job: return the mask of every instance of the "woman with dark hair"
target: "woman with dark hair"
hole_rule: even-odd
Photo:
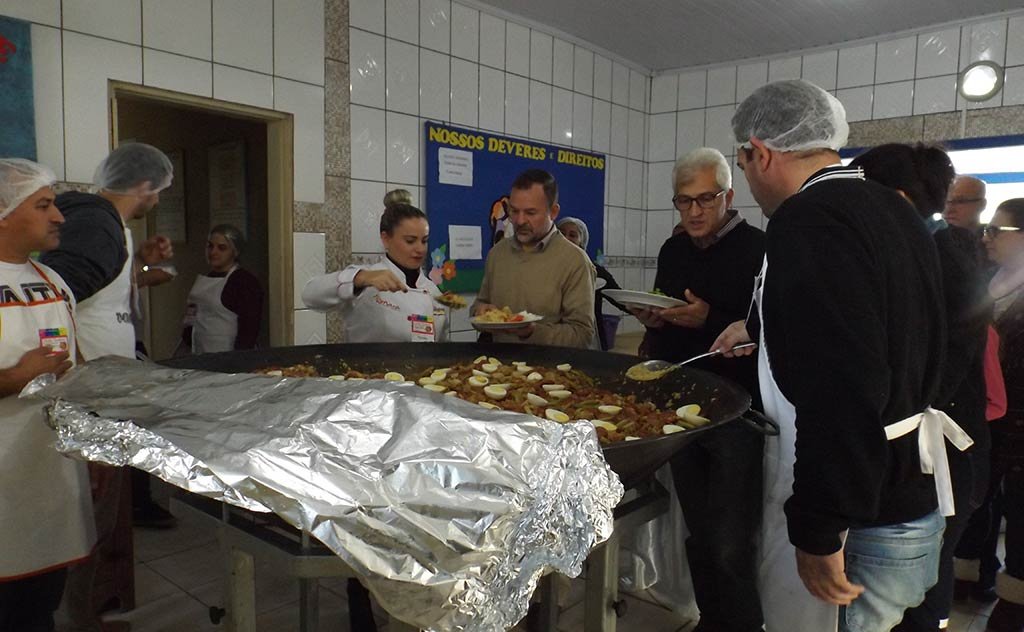
[[[952,603],[954,550],[971,514],[982,502],[987,483],[990,440],[985,415],[987,401],[984,372],[984,353],[990,317],[972,235],[966,230],[937,223],[934,216],[942,211],[955,171],[946,152],[939,147],[924,145],[887,144],[875,148],[857,157],[850,165],[862,168],[866,177],[896,190],[912,205],[932,231],[941,264],[948,328],[947,352],[939,399],[933,406],[949,415],[974,440],[974,446],[963,452],[947,445],[947,452],[953,487],[955,516],[948,516],[940,556],[938,580],[921,605],[906,611],[903,621],[894,629],[903,632],[934,632],[946,626]]]
[[[206,258],[211,271],[197,277],[188,296],[181,344],[196,354],[255,348],[260,331],[263,308],[263,290],[258,279],[251,273],[240,266],[239,259],[244,249],[244,239],[239,228],[223,223],[210,230],[206,248]]]
[[[441,290],[421,271],[428,249],[429,226],[425,212],[406,202],[408,193],[397,189],[385,197],[385,208],[380,221],[380,237],[386,254],[378,263],[370,265],[352,265],[342,270],[310,279],[303,290],[302,298],[307,307],[317,310],[341,309],[347,342],[433,342],[447,340],[445,325],[448,310],[435,301]]]

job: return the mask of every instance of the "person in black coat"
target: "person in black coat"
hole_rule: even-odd
[[[990,440],[985,414],[986,400],[984,369],[984,351],[991,314],[985,295],[982,272],[978,263],[974,237],[968,230],[955,226],[940,227],[933,234],[941,266],[949,335],[939,397],[933,405],[953,418],[973,438],[974,446],[962,452],[947,444],[947,453],[952,477],[956,515],[947,517],[940,559],[938,583],[928,591],[922,604],[906,611],[903,621],[894,629],[899,632],[935,632],[949,617],[952,603],[954,551],[972,512],[982,504],[987,486]],[[940,147],[923,145],[887,144],[872,149],[854,159],[850,166],[863,168],[866,177],[896,190],[909,200],[926,223],[943,209],[955,171],[948,156]]]

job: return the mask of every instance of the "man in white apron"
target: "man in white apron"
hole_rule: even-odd
[[[901,620],[905,608],[919,604],[936,578],[943,523],[941,514],[953,511],[943,435],[963,450],[971,441],[949,418],[929,408],[939,388],[946,333],[939,263],[933,242],[912,207],[890,189],[864,180],[860,170],[843,168],[837,152],[849,135],[842,104],[822,89],[803,81],[782,81],[759,88],[739,106],[731,124],[740,146],[737,159],[759,204],[769,218],[766,258],[755,288],[756,309],[746,325],[760,340],[759,374],[765,413],[780,423],[781,436],[766,443],[764,532],[762,542],[761,591],[768,632],[887,632]],[[749,337],[742,321],[729,327],[713,347],[727,347]]]
[[[53,613],[60,603],[68,567],[87,557],[95,540],[88,477],[85,464],[64,457],[52,447],[56,437],[47,424],[41,403],[17,398],[20,391],[34,377],[46,373],[63,374],[77,358],[73,296],[55,271],[29,260],[30,253],[57,246],[62,216],[53,203],[55,195],[51,187],[56,178],[50,169],[26,160],[0,159],[0,386],[0,588],[0,631],[48,632],[54,628]]]
[[[173,257],[171,242],[165,237],[156,236],[145,241],[136,249],[126,222],[144,217],[159,202],[159,192],[170,185],[173,174],[172,162],[159,150],[143,143],[127,143],[118,147],[99,164],[94,179],[94,193],[67,192],[57,197],[56,204],[67,218],[61,229],[61,246],[42,255],[41,261],[53,268],[66,280],[78,304],[78,323],[81,354],[86,361],[107,355],[135,358],[135,335],[131,309],[137,296],[136,265],[153,265]],[[92,466],[93,485],[99,487],[96,497],[98,548],[102,548],[112,537],[116,520],[122,473],[116,467]],[[69,614],[79,630],[94,632],[97,624],[92,609],[92,584],[95,567],[95,557],[72,572],[68,584]]]

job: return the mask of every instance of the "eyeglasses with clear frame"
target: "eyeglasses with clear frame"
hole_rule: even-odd
[[[983,235],[991,239],[995,239],[1000,234],[1006,232],[1017,232],[1022,229],[1018,227],[1005,226],[987,225],[982,228]]]
[[[708,209],[713,208],[719,198],[725,194],[727,190],[723,189],[715,193],[707,192],[694,197],[682,195],[676,195],[671,199],[676,209],[682,212],[690,210],[695,201],[701,209]]]

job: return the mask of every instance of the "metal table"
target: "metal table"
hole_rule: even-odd
[[[270,514],[257,514],[194,494],[184,494],[176,499],[176,510],[188,511],[207,519],[217,527],[219,541],[225,554],[225,603],[223,608],[211,607],[211,618],[215,623],[222,619],[228,632],[256,632],[255,557],[275,559],[300,583],[300,631],[319,632],[319,579],[332,577],[349,578],[358,577],[344,561],[309,535],[269,518]],[[614,530],[610,539],[592,551],[586,561],[584,632],[615,632],[617,618],[625,614],[623,602],[618,599],[618,559],[620,534],[627,532],[668,511],[669,494],[657,481],[652,480],[635,489],[614,511]],[[556,632],[558,612],[554,583],[550,575],[540,579],[540,632]],[[412,632],[417,629],[392,617],[387,627],[391,632]]]

